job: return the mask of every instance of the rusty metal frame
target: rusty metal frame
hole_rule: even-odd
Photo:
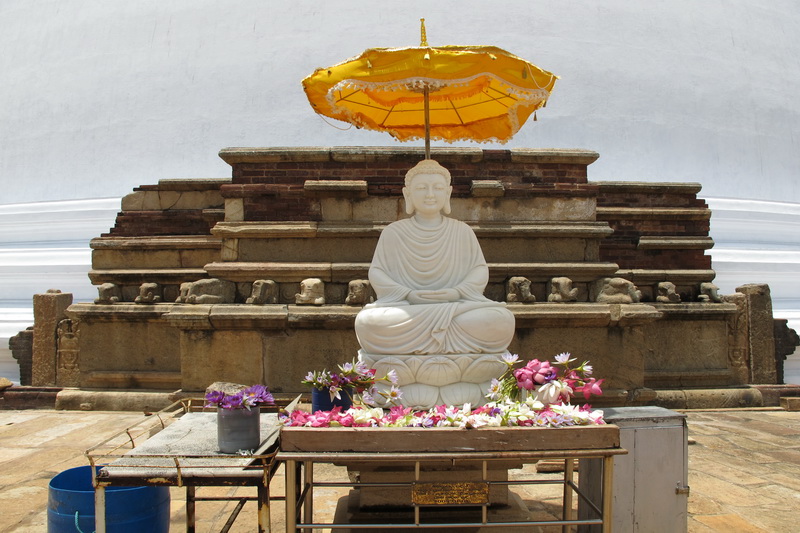
[[[203,501],[233,501],[237,503],[220,533],[228,532],[245,503],[251,501],[258,501],[258,532],[270,532],[269,500],[284,500],[283,496],[269,497],[269,483],[280,465],[276,460],[277,446],[273,443],[263,443],[261,448],[248,455],[231,455],[229,460],[218,454],[138,454],[134,457],[131,452],[152,436],[179,420],[189,412],[216,411],[203,407],[204,400],[193,398],[178,401],[140,422],[129,427],[87,450],[85,454],[92,468],[95,491],[96,523],[96,533],[105,533],[105,486],[120,486],[165,485],[186,488],[186,532],[195,532],[195,503]],[[201,497],[196,495],[197,488],[212,486],[252,486],[257,488],[257,496]],[[115,468],[126,469],[126,474],[111,476],[105,466],[113,463]],[[173,463],[169,468],[165,463]],[[199,471],[208,472],[205,476]]]
[[[363,529],[372,528],[393,529],[412,528],[416,529],[477,527],[498,528],[517,526],[535,526],[560,525],[565,533],[571,530],[573,526],[601,525],[603,533],[610,533],[612,525],[612,485],[614,456],[628,453],[624,448],[599,448],[598,449],[568,450],[519,451],[507,452],[487,451],[424,453],[305,452],[279,452],[277,459],[285,464],[286,483],[286,531],[293,533],[300,530],[310,531],[317,528],[342,529]],[[481,521],[444,523],[421,523],[419,505],[413,505],[413,523],[323,523],[314,521],[313,499],[314,487],[411,487],[414,482],[397,482],[363,483],[358,481],[338,482],[314,482],[313,465],[317,463],[330,463],[372,461],[384,463],[393,462],[413,462],[415,466],[415,479],[419,478],[420,465],[429,462],[440,462],[444,460],[454,463],[465,461],[481,461],[484,482],[488,485],[534,485],[555,484],[563,486],[562,505],[562,516],[560,520],[519,521],[492,522],[488,520],[488,504],[476,505],[482,507]],[[516,460],[524,464],[533,463],[542,459],[560,459],[564,461],[564,471],[562,479],[550,480],[524,479],[504,481],[489,481],[486,474],[488,462]],[[574,460],[587,458],[602,458],[602,490],[600,502],[593,502],[578,486],[574,478]],[[576,519],[572,507],[574,493],[595,514],[596,518]]]

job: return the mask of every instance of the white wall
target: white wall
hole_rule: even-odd
[[[95,297],[85,275],[90,262],[87,240],[111,228],[119,199],[136,186],[168,178],[230,176],[230,168],[216,156],[220,148],[231,146],[395,145],[395,141],[380,133],[332,128],[311,111],[299,82],[316,68],[337,63],[368,48],[418,45],[420,16],[426,18],[430,44],[496,44],[561,76],[547,108],[508,143],[509,147],[591,148],[602,155],[590,168],[590,180],[700,182],[713,210],[714,266],[724,293],[748,282],[770,282],[777,316],[800,318],[800,255],[796,234],[800,204],[800,103],[800,6],[794,0],[775,0],[760,3],[737,0],[570,1],[510,0],[501,4],[471,0],[346,1],[328,2],[273,0],[2,0],[0,8],[0,186],[0,374],[9,360],[5,337],[25,327],[32,294],[52,287],[75,292],[78,300]]]
[[[226,146],[393,145],[389,135],[358,130],[341,131],[324,123],[309,107],[299,81],[318,67],[337,63],[369,47],[418,45],[420,16],[426,18],[430,44],[496,44],[561,76],[549,105],[510,142],[508,146],[582,148],[600,151],[601,159],[591,168],[592,179],[679,181],[700,181],[706,195],[800,202],[800,187],[794,178],[800,162],[800,8],[794,0],[773,0],[759,3],[740,0],[569,1],[511,0],[501,4],[468,0],[381,2],[370,1],[184,0],[3,0],[0,4],[0,103],[0,180],[16,187],[4,190],[3,203],[125,195],[134,186],[163,178],[228,176],[229,169],[215,154]]]

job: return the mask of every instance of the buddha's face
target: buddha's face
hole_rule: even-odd
[[[420,173],[413,178],[408,186],[403,189],[407,210],[410,213],[416,212],[421,215],[435,215],[440,213],[448,203],[452,189],[448,184],[444,176],[436,173]]]

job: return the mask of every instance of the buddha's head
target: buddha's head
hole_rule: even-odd
[[[403,193],[405,201],[406,211],[409,215],[419,212],[423,214],[430,214],[442,212],[448,215],[451,211],[450,200],[452,189],[450,172],[434,160],[428,159],[421,161],[406,173]]]

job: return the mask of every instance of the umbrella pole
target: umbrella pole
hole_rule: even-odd
[[[424,111],[425,133],[425,159],[430,159],[430,117],[429,94],[429,88],[426,84],[423,89],[424,103]]]

